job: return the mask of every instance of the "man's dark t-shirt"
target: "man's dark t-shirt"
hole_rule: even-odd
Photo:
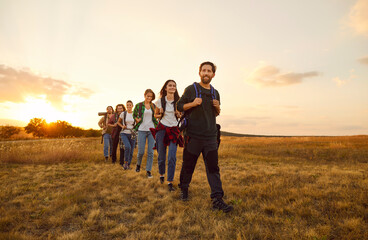
[[[187,125],[186,134],[190,137],[202,140],[216,139],[217,137],[216,116],[216,112],[213,106],[212,101],[212,97],[209,89],[205,89],[198,84],[197,85],[200,89],[202,97],[202,104],[191,109],[190,110],[192,111],[189,116],[188,127]],[[177,103],[177,110],[183,113],[183,108],[184,104],[192,102],[196,98],[196,94],[194,86],[190,85],[185,89],[184,93]],[[220,96],[217,90],[215,90],[215,96],[218,101],[220,101]]]

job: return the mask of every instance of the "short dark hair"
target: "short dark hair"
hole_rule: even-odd
[[[210,65],[212,68],[213,73],[215,73],[217,68],[215,64],[209,61],[208,61],[201,63],[199,68],[199,72],[200,72],[203,66],[206,65]]]
[[[126,103],[126,104],[131,103],[133,105],[134,105],[132,101],[130,100],[129,99]]]

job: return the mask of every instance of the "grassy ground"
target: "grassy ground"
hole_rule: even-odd
[[[102,146],[97,139],[44,140],[19,142],[0,142],[0,201],[0,239],[314,239],[368,239],[368,136],[363,136],[347,137],[260,138],[246,138],[224,137],[220,147],[220,169],[226,196],[225,201],[231,203],[235,208],[234,212],[227,214],[212,210],[209,197],[210,190],[206,179],[203,161],[198,161],[190,190],[190,201],[185,203],[178,200],[180,192],[168,193],[166,184],[160,185],[157,170],[157,159],[155,154],[153,179],[147,179],[144,172],[137,173],[133,170],[124,171],[119,165],[104,164],[102,154]],[[175,186],[178,182],[181,164],[182,148],[178,152],[178,159]],[[137,161],[134,155],[133,164]]]

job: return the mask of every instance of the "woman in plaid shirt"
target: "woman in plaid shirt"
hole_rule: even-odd
[[[136,173],[140,171],[142,160],[145,151],[146,139],[147,141],[147,158],[146,169],[148,179],[153,177],[151,173],[152,168],[154,151],[153,149],[155,141],[149,128],[155,128],[157,125],[157,121],[154,115],[155,110],[156,106],[152,102],[155,98],[155,94],[151,89],[147,89],[144,94],[145,100],[135,105],[133,113],[133,117],[136,122],[135,130],[139,131],[138,132],[138,138],[137,136],[138,144],[138,151],[137,160]]]

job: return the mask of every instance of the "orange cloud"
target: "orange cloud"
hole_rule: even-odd
[[[366,57],[359,58],[358,61],[363,64],[368,64],[368,56],[364,56]]]
[[[310,72],[300,73],[289,72],[285,73],[281,73],[280,69],[274,66],[270,65],[266,65],[265,63],[261,63],[261,65],[254,70],[248,77],[245,81],[250,84],[261,87],[278,87],[285,86],[302,83],[305,78],[315,77],[320,75],[319,73],[314,71]]]
[[[54,105],[58,107],[62,106],[63,101],[62,100],[63,96],[68,94],[78,96],[85,98],[88,98],[93,92],[92,90],[75,86],[62,80],[52,79],[54,78],[39,76],[26,70],[18,70],[4,65],[0,65],[0,102],[4,102],[6,101],[18,103],[24,101],[27,96],[35,96],[33,97],[43,96]]]
[[[353,69],[351,69],[349,78],[347,79],[342,79],[338,77],[336,77],[332,79],[336,84],[339,88],[340,87],[350,82],[355,79],[356,79],[357,76],[355,74],[355,70]]]
[[[355,5],[354,5],[350,11],[349,16],[349,24],[356,32],[357,33],[363,35],[368,36],[368,1],[366,0],[358,0]]]

